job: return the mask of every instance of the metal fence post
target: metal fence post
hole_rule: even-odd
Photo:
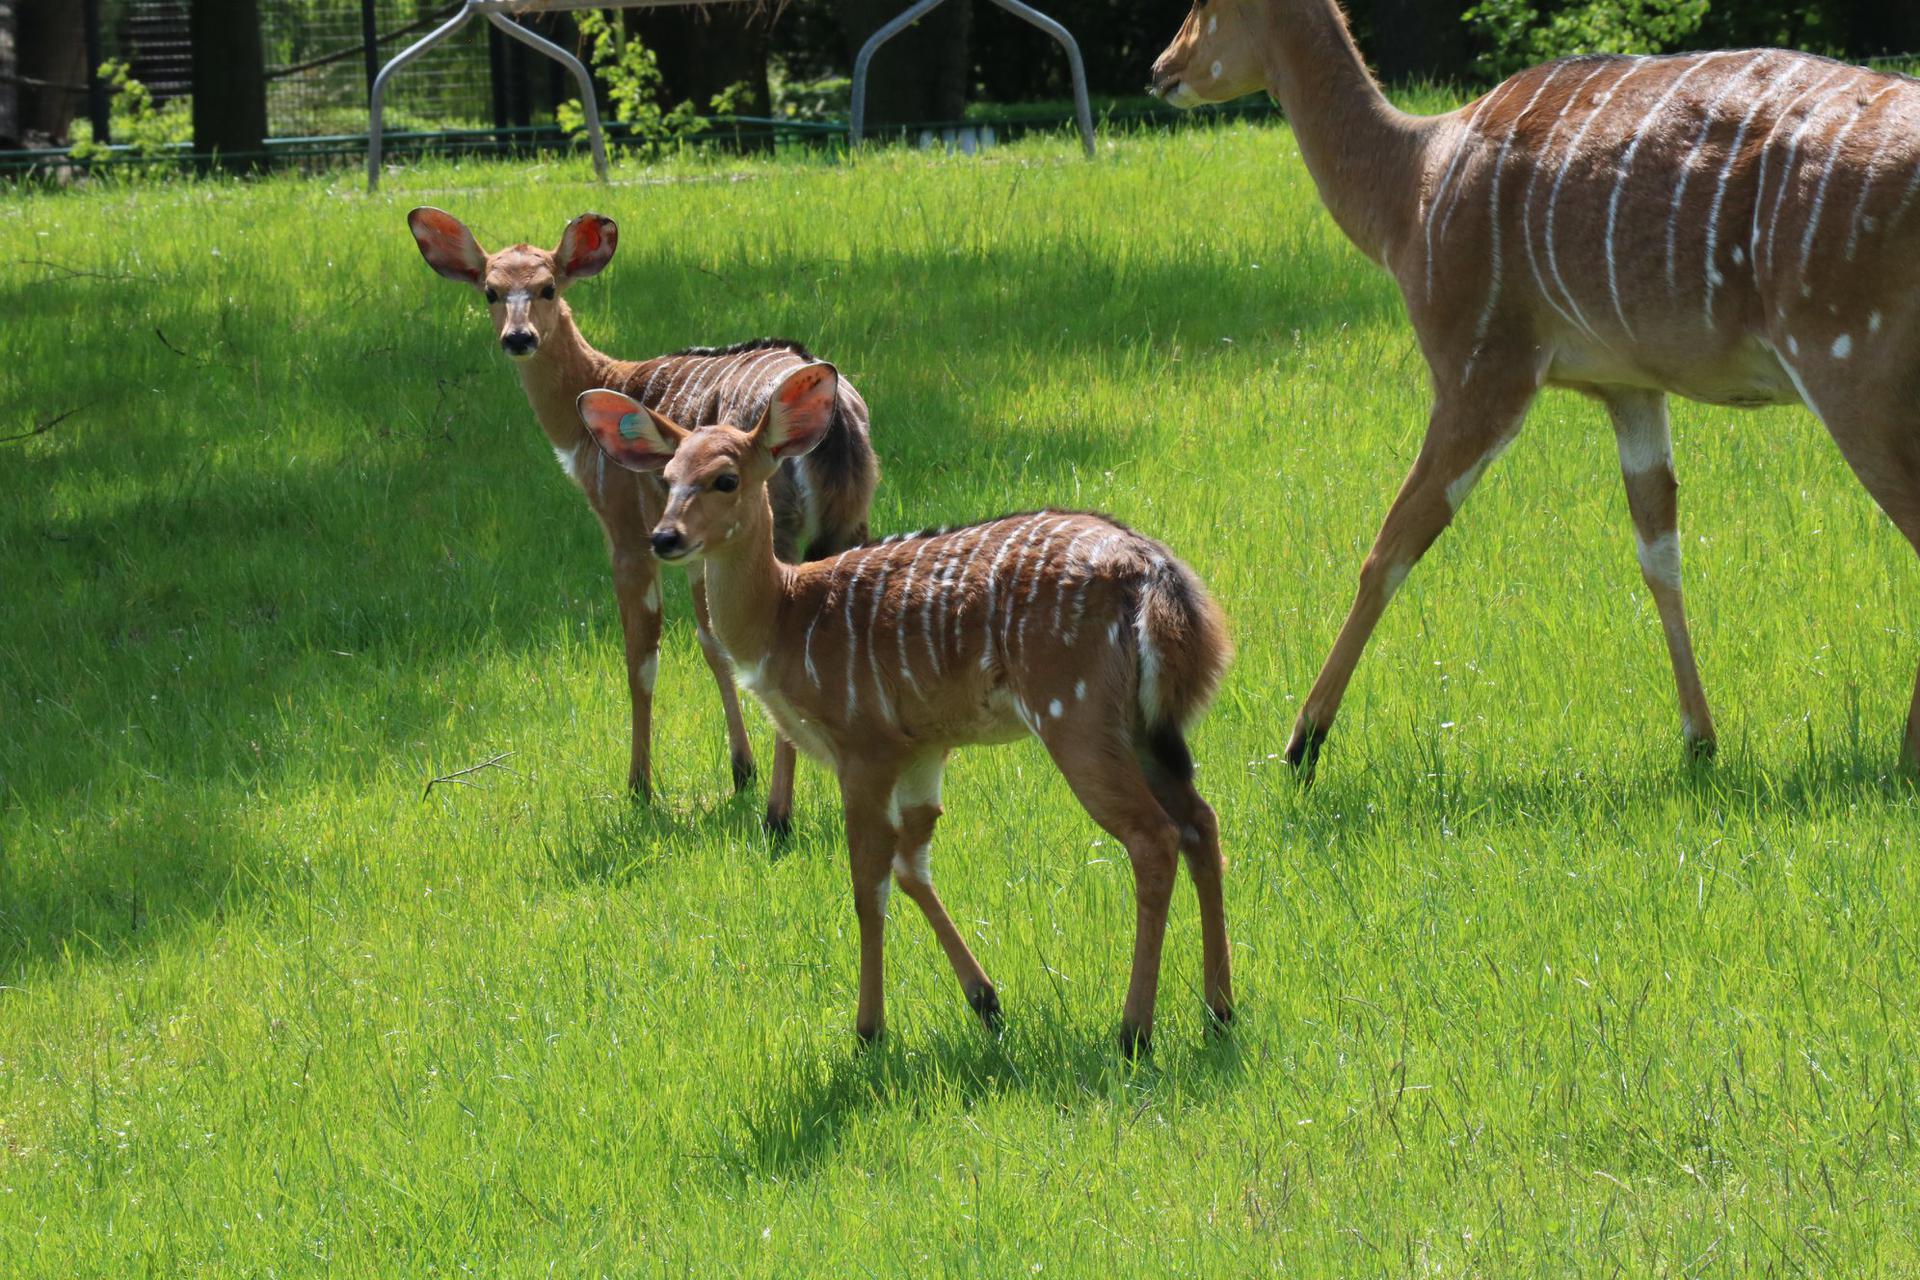
[[[1095,141],[1083,59],[1076,40],[1061,23],[1019,0],[992,0],[995,4],[1048,34],[1063,47],[1068,57],[1078,125],[1085,154],[1091,159],[1095,154]],[[867,78],[873,56],[880,47],[946,0],[918,0],[913,5],[875,31],[858,51],[853,72],[849,137],[851,147],[858,147],[863,140]]]

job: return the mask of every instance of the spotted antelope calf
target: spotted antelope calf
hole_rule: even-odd
[[[1127,848],[1136,885],[1136,938],[1121,1031],[1122,1049],[1138,1053],[1150,1036],[1169,898],[1182,854],[1197,888],[1202,928],[1205,1003],[1216,1020],[1230,1019],[1232,1003],[1218,828],[1213,811],[1196,789],[1184,731],[1209,702],[1231,654],[1220,612],[1195,575],[1163,546],[1100,515],[1046,510],[940,532],[902,536],[791,567],[777,560],[767,485],[778,469],[819,446],[834,416],[841,382],[831,364],[813,363],[787,373],[750,432],[719,424],[688,431],[659,411],[615,390],[591,390],[579,399],[580,415],[609,457],[625,468],[664,474],[669,499],[651,537],[655,554],[670,564],[705,563],[713,623],[743,685],[759,698],[787,735],[839,775],[862,949],[857,1029],[867,1039],[881,1032],[884,905],[892,880],[916,903],[936,933],[971,1006],[991,1028],[999,1018],[998,996],[933,889],[928,859],[946,757],[962,745],[1038,737],[1088,813]]]
[[[1685,615],[1667,394],[1723,405],[1803,404],[1820,418],[1858,478],[1913,547],[1920,551],[1920,82],[1784,50],[1736,50],[1662,57],[1583,56],[1526,69],[1459,111],[1419,118],[1394,109],[1364,66],[1336,0],[1199,0],[1153,70],[1155,89],[1179,107],[1265,90],[1281,102],[1324,204],[1355,245],[1394,275],[1431,373],[1434,395],[1428,433],[1362,567],[1355,602],[1298,716],[1287,757],[1309,772],[1371,633],[1396,592],[1518,430],[1542,386],[1568,387],[1599,399],[1611,418],[1644,580],[1664,626],[1688,750],[1707,755],[1717,742]],[[1920,773],[1920,681],[1916,681],[1902,745],[1906,770]]]
[[[643,361],[622,361],[600,354],[581,336],[563,294],[573,283],[601,272],[613,256],[619,234],[614,220],[589,213],[573,219],[552,252],[522,243],[487,255],[464,224],[441,210],[422,206],[408,215],[420,253],[435,272],[482,292],[501,346],[514,363],[527,398],[568,477],[581,489],[606,533],[622,627],[633,718],[628,787],[642,796],[650,791],[651,716],[660,629],[658,566],[647,539],[665,504],[665,490],[656,476],[612,468],[584,430],[574,405],[583,391],[604,386],[622,389],[655,409],[700,420],[753,420],[779,380],[813,359],[799,343],[773,338],[720,348],[697,347]],[[770,480],[776,553],[787,561],[830,554],[864,541],[878,469],[868,438],[868,408],[850,383],[842,381],[818,449],[782,465]],[[745,787],[754,773],[753,757],[725,654],[710,628],[704,579],[696,571],[690,579],[698,639],[721,692],[728,729],[735,786]],[[785,833],[791,812],[795,749],[784,739],[777,741],[765,820],[770,832]]]

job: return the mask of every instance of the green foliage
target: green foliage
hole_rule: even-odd
[[[574,15],[581,35],[588,45],[588,64],[605,87],[612,118],[630,130],[625,148],[641,156],[657,156],[700,128],[702,122],[693,104],[686,101],[664,111],[657,101],[662,80],[655,55],[638,38],[625,33],[620,23],[603,10],[583,10]],[[585,112],[578,98],[557,104],[556,121],[569,136],[583,141],[586,133]]]
[[[129,65],[124,60],[110,59],[101,65],[100,74],[112,89],[110,123],[116,143],[128,146],[141,162],[133,167],[135,172],[150,173],[160,169],[160,161],[179,145],[192,142],[191,100],[177,99],[157,107],[148,88],[132,76]],[[94,141],[90,122],[83,117],[74,121],[71,154],[75,160],[85,163],[99,161],[110,154],[106,144]]]
[[[1646,54],[1676,49],[1703,26],[1711,0],[1576,0],[1560,5],[1533,0],[1482,0],[1462,15],[1486,48],[1477,61],[1477,70],[1498,80],[1530,65],[1580,53]]]

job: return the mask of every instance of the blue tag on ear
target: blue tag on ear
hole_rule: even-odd
[[[623,415],[619,423],[619,430],[623,439],[634,440],[641,438],[646,420],[644,413],[636,412]]]

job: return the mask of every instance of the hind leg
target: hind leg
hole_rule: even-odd
[[[1133,869],[1136,894],[1136,928],[1131,970],[1119,1035],[1120,1049],[1130,1059],[1149,1050],[1167,916],[1181,843],[1179,828],[1156,798],[1130,745],[1113,733],[1111,721],[1089,716],[1066,716],[1038,722],[1041,739],[1080,803],[1097,823],[1123,844]]]
[[[1809,405],[1828,427],[1848,464],[1891,521],[1920,553],[1920,411],[1913,406],[1915,392],[1920,390],[1920,375],[1909,376],[1904,384],[1896,378],[1865,385],[1850,381],[1840,369],[1801,370]],[[1918,673],[1901,744],[1901,770],[1910,778],[1920,781],[1920,677]]]
[[[1188,778],[1183,780],[1166,770],[1150,765],[1145,772],[1157,801],[1179,827],[1181,852],[1195,886],[1202,932],[1203,993],[1207,1009],[1217,1025],[1224,1027],[1233,1020],[1230,948],[1223,897],[1224,861],[1215,812]]]

